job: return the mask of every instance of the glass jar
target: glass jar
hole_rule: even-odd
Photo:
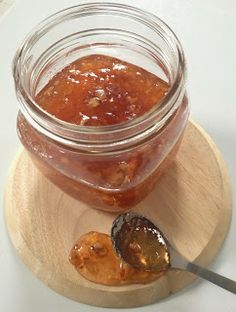
[[[120,211],[130,208],[145,198],[155,185],[158,179],[174,159],[182,139],[189,113],[189,108],[185,90],[185,61],[182,47],[172,30],[156,16],[133,7],[119,4],[103,3],[91,3],[68,8],[51,16],[34,28],[17,51],[13,65],[13,71],[17,96],[20,104],[17,125],[19,137],[35,164],[44,175],[65,192],[95,208],[110,211]],[[139,66],[167,81],[170,87],[168,92],[161,102],[142,116],[132,120],[111,126],[80,126],[60,120],[40,108],[35,101],[35,96],[57,72],[78,58],[93,54],[103,54],[115,57]]]

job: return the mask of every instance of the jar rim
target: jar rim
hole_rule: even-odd
[[[175,34],[167,24],[154,14],[133,6],[118,3],[102,2],[90,2],[92,3],[82,4],[66,8],[51,15],[34,27],[22,43],[16,52],[13,62],[13,73],[16,89],[16,93],[20,103],[20,108],[23,113],[40,132],[54,139],[59,135],[61,143],[74,146],[78,145],[76,141],[76,133],[87,135],[93,135],[96,129],[96,138],[91,139],[91,144],[97,144],[97,141],[109,143],[109,139],[106,140],[106,134],[122,134],[135,128],[141,123],[147,124],[146,131],[150,126],[151,121],[155,121],[155,129],[160,129],[169,115],[170,117],[172,113],[176,108],[175,101],[170,101],[176,96],[177,98],[182,91],[186,76],[186,67],[184,53],[180,42]],[[110,14],[114,13],[138,20],[140,22],[144,23],[156,31],[161,28],[163,33],[172,45],[176,48],[177,54],[177,70],[172,84],[165,97],[161,100],[150,110],[144,114],[136,118],[118,124],[101,126],[85,126],[74,124],[61,120],[50,114],[41,108],[23,85],[21,78],[22,67],[24,63],[24,58],[31,44],[33,44],[37,35],[37,40],[49,30],[58,24],[63,20],[68,20],[74,13],[79,19],[79,14],[88,15],[107,11]],[[53,132],[52,128],[59,130],[57,134]],[[83,139],[79,141],[83,146]]]

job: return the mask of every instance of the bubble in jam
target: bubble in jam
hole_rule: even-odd
[[[137,269],[122,261],[122,259],[117,256],[113,248],[110,236],[104,233],[92,231],[81,236],[72,248],[70,252],[69,259],[70,262],[81,275],[88,280],[99,284],[108,285],[119,285],[139,283],[143,284],[151,282],[161,277],[165,273],[161,272],[155,273]]]

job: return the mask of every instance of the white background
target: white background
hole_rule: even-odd
[[[191,116],[197,121],[208,131],[222,152],[228,166],[234,190],[236,189],[236,27],[236,0],[137,0],[123,1],[118,2],[132,4],[156,14],[167,22],[179,37],[184,47],[188,65],[188,92],[192,107]],[[0,20],[0,146],[0,186],[1,190],[0,241],[0,311],[9,312],[47,312],[51,311],[62,312],[66,311],[95,312],[105,311],[105,309],[92,307],[74,302],[59,295],[47,287],[34,277],[17,256],[9,240],[4,223],[3,210],[2,204],[4,184],[6,180],[8,168],[19,145],[15,128],[17,108],[11,71],[11,61],[16,48],[30,29],[42,19],[54,12],[65,7],[89,1],[37,0],[18,0]],[[183,291],[161,302],[141,308],[122,310],[122,312],[134,310],[138,312],[155,311],[192,311],[236,312],[236,296],[207,282],[199,280]],[[236,280],[236,214],[234,214],[229,234],[221,251],[210,268],[235,280]]]

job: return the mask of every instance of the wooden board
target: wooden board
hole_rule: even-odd
[[[65,194],[46,179],[34,166],[25,151],[21,150],[14,161],[10,171],[5,196],[5,211],[6,221],[11,239],[20,256],[32,272],[47,285],[59,293],[80,302],[103,307],[134,307],[154,302],[178,291],[189,284],[195,278],[190,273],[173,271],[168,272],[165,276],[150,284],[144,285],[133,285],[114,287],[103,286],[87,281],[78,274],[68,260],[68,255],[72,246],[80,235],[88,231],[93,230],[109,233],[112,221],[116,215],[94,210]],[[228,230],[231,217],[231,191],[230,182],[224,162],[215,145],[206,133],[197,125],[190,122],[185,133],[184,139],[176,160],[167,173],[163,176],[153,192],[140,204],[133,209],[151,217],[176,246],[180,252],[190,260],[206,265],[213,259],[220,248]]]

